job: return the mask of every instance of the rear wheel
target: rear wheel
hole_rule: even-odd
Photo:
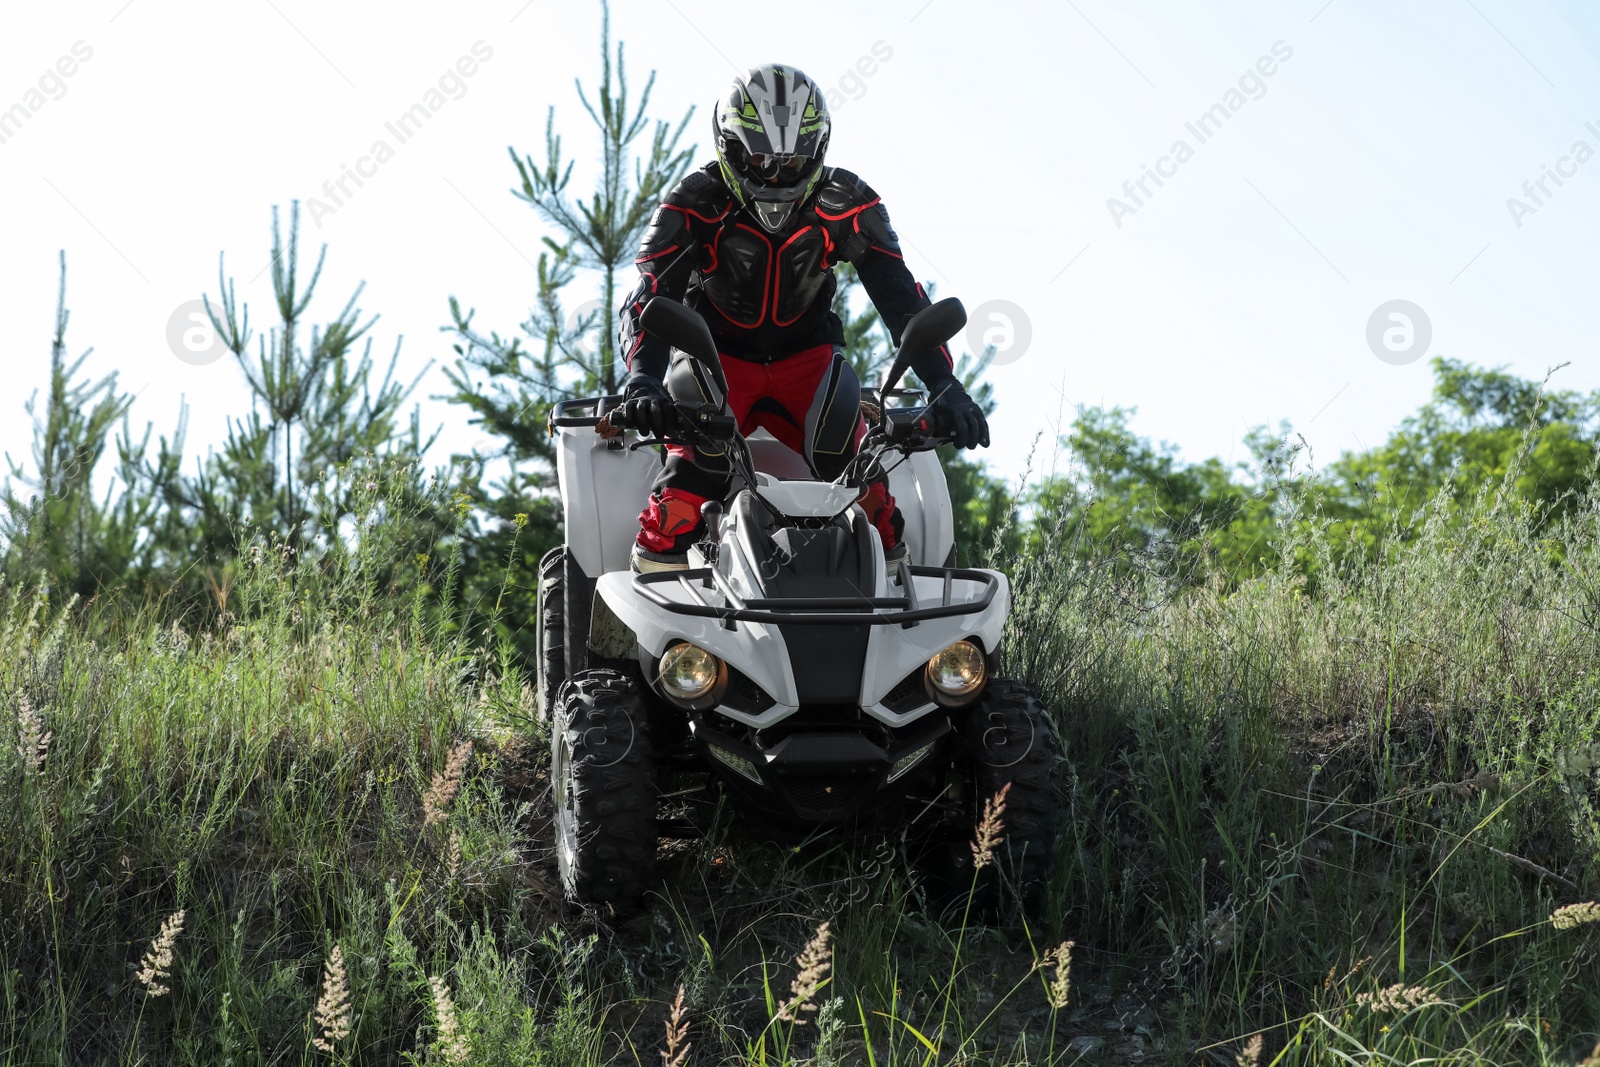
[[[636,687],[625,675],[608,669],[575,673],[561,688],[552,725],[552,783],[554,792],[556,853],[564,892],[570,901],[585,904],[608,904],[620,914],[636,909],[652,880],[657,842],[656,789],[646,707]]]
[[[536,632],[538,685],[538,714],[541,722],[550,721],[557,693],[566,677],[564,646],[565,613],[564,594],[564,567],[566,552],[565,546],[557,546],[546,553],[540,562],[538,592],[538,628]]]
[[[562,683],[590,665],[588,642],[595,583],[581,568],[566,546],[557,546],[545,554],[540,563],[538,600],[537,663],[539,690],[538,712],[542,721],[549,721]]]

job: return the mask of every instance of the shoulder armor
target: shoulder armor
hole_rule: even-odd
[[[829,168],[820,184],[816,197],[817,209],[826,217],[840,217],[859,210],[877,199],[877,194],[854,173],[840,168]]]
[[[835,233],[839,259],[853,263],[870,250],[875,250],[899,257],[901,253],[898,238],[889,221],[888,214],[875,191],[854,173],[840,169],[831,169],[817,195],[815,211]]]
[[[683,177],[664,199],[665,203],[674,207],[687,210],[704,218],[712,218],[718,216],[730,205],[732,198],[723,182],[717,177],[714,170],[715,164],[710,164],[706,167],[691,171]]]
[[[701,240],[703,233],[698,227],[719,222],[731,208],[731,198],[723,184],[704,169],[690,172],[667,194],[655,212],[645,232],[637,262],[641,264],[681,249],[685,243]]]

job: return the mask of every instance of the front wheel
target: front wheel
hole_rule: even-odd
[[[1062,758],[1060,741],[1050,714],[1028,686],[1020,682],[996,678],[970,714],[963,734],[966,770],[957,786],[967,815],[954,837],[932,851],[925,862],[937,896],[947,904],[961,901],[971,890],[973,902],[986,910],[998,904],[1002,885],[1013,887],[1025,907],[1037,907],[1055,864],[1062,820],[1060,781]],[[1006,789],[999,845],[993,850],[993,861],[981,870],[974,865],[973,841],[986,804]]]
[[[555,812],[554,825],[558,866],[565,895],[573,903],[609,905],[620,914],[636,909],[653,879],[657,842],[656,789],[646,707],[635,686],[624,674],[609,670],[588,670],[572,676],[559,691],[552,726],[552,779]]]
[[[1049,712],[1028,686],[1020,682],[996,679],[971,715],[966,730],[967,746],[974,759],[975,810],[981,816],[984,803],[1009,785],[1002,818],[1004,838],[996,854],[997,868],[1017,886],[1026,902],[1039,899],[1054,867],[1062,819],[1062,799],[1060,794],[1061,744]]]

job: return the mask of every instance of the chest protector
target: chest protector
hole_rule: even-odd
[[[748,222],[732,217],[725,219],[712,240],[700,269],[701,290],[719,312],[736,326],[754,328],[770,323],[781,328],[797,322],[814,303],[830,278],[832,241],[814,213],[803,213],[791,230],[770,236]]]
[[[688,301],[706,320],[722,352],[749,359],[777,359],[830,339],[831,306],[837,286],[832,269],[840,262],[892,262],[900,271],[877,271],[878,292],[863,267],[863,281],[881,312],[886,299],[895,304],[889,317],[898,320],[927,302],[901,264],[898,243],[877,195],[851,172],[829,167],[814,192],[781,231],[770,234],[739,208],[710,166],[687,175],[661,205],[647,230],[637,262],[642,277],[622,309],[621,348],[630,364],[649,343],[637,320],[647,300],[663,295]]]

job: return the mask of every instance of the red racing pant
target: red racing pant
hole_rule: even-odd
[[[728,404],[744,436],[764,427],[780,442],[804,458],[815,476],[826,481],[837,477],[854,456],[867,427],[859,409],[860,387],[852,367],[835,346],[824,344],[768,364],[723,355],[721,362],[728,385]],[[725,456],[698,455],[688,446],[672,445],[641,517],[637,545],[656,554],[678,554],[706,536],[700,508],[707,500],[725,500],[733,474]],[[888,550],[898,544],[902,523],[883,476],[867,486],[859,501]]]

